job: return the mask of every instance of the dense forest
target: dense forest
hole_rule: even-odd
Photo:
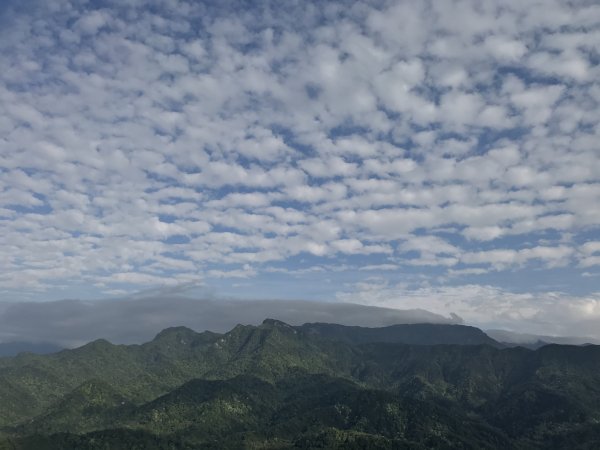
[[[114,345],[102,339],[76,349],[45,355],[26,353],[10,358],[0,358],[0,449],[53,449],[342,448],[406,449],[433,448],[491,449],[524,448],[600,448],[600,346],[572,346],[548,345],[532,351],[521,347],[506,348],[476,328],[458,325],[399,325],[374,329],[326,324],[308,324],[296,327],[269,318],[259,326],[238,326],[227,333],[197,332],[182,327],[166,329],[144,345]]]

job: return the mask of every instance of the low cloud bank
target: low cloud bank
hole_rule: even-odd
[[[0,342],[20,341],[53,343],[66,347],[74,347],[98,338],[105,338],[114,343],[140,343],[151,339],[162,329],[173,326],[186,326],[198,331],[209,330],[223,333],[238,324],[259,324],[267,317],[281,320],[294,325],[309,322],[330,322],[342,324],[376,327],[402,323],[461,323],[462,319],[455,315],[446,317],[420,309],[402,310],[340,302],[332,303],[314,301],[203,299],[173,296],[154,296],[152,297],[103,300],[90,301],[66,300],[47,302],[0,303]]]
[[[474,284],[445,286],[427,286],[414,289],[400,283],[395,285],[382,280],[375,280],[369,283],[362,282],[348,288],[346,292],[338,293],[337,297],[339,301],[384,307],[407,309],[417,307],[443,314],[457,313],[467,323],[483,329],[498,329],[533,335],[550,336],[569,336],[590,337],[600,341],[600,291],[579,295],[556,291],[515,292],[495,286]]]

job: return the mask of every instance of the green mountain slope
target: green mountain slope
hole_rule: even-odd
[[[535,351],[519,348],[502,348],[476,328],[453,325],[394,326],[377,329],[318,324],[293,327],[279,321],[267,320],[259,327],[239,325],[226,334],[200,333],[181,327],[164,330],[152,341],[142,345],[122,346],[99,340],[77,349],[49,355],[24,354],[0,360],[0,424],[4,436],[0,448],[197,448],[565,448],[595,448],[590,444],[600,444],[600,347],[549,345]],[[131,447],[118,447],[117,442],[127,442]]]
[[[50,434],[63,431],[86,432],[107,427],[114,423],[115,419],[122,416],[131,407],[131,403],[115,389],[104,381],[92,379],[77,387],[51,406],[42,414],[17,428],[21,434],[32,434],[39,433]]]

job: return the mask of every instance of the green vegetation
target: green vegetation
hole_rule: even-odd
[[[182,327],[164,330],[151,342],[141,345],[122,346],[99,340],[79,348],[48,355],[23,354],[13,358],[0,358],[0,449],[152,449],[241,448],[258,449],[303,448],[377,449],[464,448],[482,449],[531,448],[600,448],[600,348],[550,345],[534,351],[521,348],[503,348],[476,328],[453,325],[409,325],[374,329],[317,324],[295,327],[268,319],[260,326],[238,326],[226,334],[198,333]]]

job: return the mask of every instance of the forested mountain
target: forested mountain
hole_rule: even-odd
[[[326,324],[306,324],[297,328],[269,318],[259,326],[238,326],[226,334],[198,333],[183,327],[166,329],[144,345],[115,345],[100,339],[77,349],[46,355],[22,354],[13,358],[0,358],[0,449],[50,449],[303,448],[600,448],[600,347],[549,345],[534,351],[523,348],[505,348],[476,328],[454,325],[403,325],[374,329]]]

